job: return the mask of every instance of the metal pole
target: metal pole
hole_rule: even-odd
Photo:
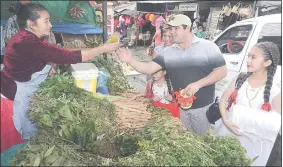
[[[256,6],[257,2],[258,1],[254,0],[253,8],[252,12],[253,10],[253,17],[257,16],[256,15]]]
[[[104,44],[107,40],[107,0],[103,1],[102,7],[103,9],[103,42]],[[107,54],[104,53],[103,55],[105,60],[106,58],[107,60]]]

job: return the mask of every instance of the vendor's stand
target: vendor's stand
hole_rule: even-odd
[[[34,165],[91,165],[122,165],[131,166],[179,165],[226,165],[230,163],[238,165],[250,165],[250,160],[244,158],[245,152],[240,146],[238,142],[230,137],[217,137],[210,134],[203,138],[186,131],[182,126],[180,120],[171,116],[168,111],[154,108],[147,108],[148,102],[135,91],[128,90],[124,93],[119,95],[125,97],[119,100],[113,100],[112,104],[107,101],[91,95],[83,90],[75,87],[72,77],[67,73],[60,76],[57,75],[50,77],[33,98],[30,114],[31,119],[35,121],[39,126],[39,130],[35,137],[29,141],[29,144],[17,154],[15,158],[11,161],[12,165],[21,165],[25,166]],[[222,154],[225,154],[226,161],[220,161],[224,158]]]
[[[101,55],[92,61],[99,70],[110,72],[112,78],[109,81],[110,95],[95,94],[75,86],[76,79],[70,73],[74,71],[69,71],[49,77],[32,99],[29,117],[39,128],[38,132],[18,154],[10,161],[10,165],[32,166],[37,166],[86,165],[146,166],[167,165],[174,166],[182,165],[211,166],[242,165],[248,165],[252,162],[245,157],[245,150],[240,146],[239,142],[231,137],[217,137],[210,133],[202,137],[196,135],[184,129],[179,119],[172,117],[168,111],[152,107],[147,99],[143,98],[141,93],[129,88],[120,63],[114,59],[109,57],[105,60]],[[128,73],[139,74],[133,71]],[[225,157],[226,161],[222,161]]]

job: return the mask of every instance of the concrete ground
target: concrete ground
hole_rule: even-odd
[[[145,92],[146,86],[146,75],[142,74],[137,75],[127,76],[129,84],[133,86],[137,91],[141,92]],[[147,56],[147,47],[139,46],[136,46],[129,48],[133,53],[136,59],[140,61],[150,61],[151,59],[151,57],[149,56]]]

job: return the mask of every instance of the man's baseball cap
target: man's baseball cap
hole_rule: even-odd
[[[176,26],[186,25],[190,27],[191,27],[191,19],[187,16],[182,14],[178,14],[176,15],[171,17],[168,23],[169,26],[178,27]]]

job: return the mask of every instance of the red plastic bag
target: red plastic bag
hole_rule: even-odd
[[[180,117],[180,109],[178,104],[176,103],[165,104],[158,101],[153,101],[152,104],[157,107],[164,108],[162,109],[167,109],[171,114],[173,117],[181,118]]]
[[[17,144],[19,144],[24,142],[27,140],[22,139],[20,135],[16,129],[15,129],[12,117],[13,115],[13,101],[9,100],[10,99],[2,98],[1,96],[1,152],[3,152],[9,148]]]

